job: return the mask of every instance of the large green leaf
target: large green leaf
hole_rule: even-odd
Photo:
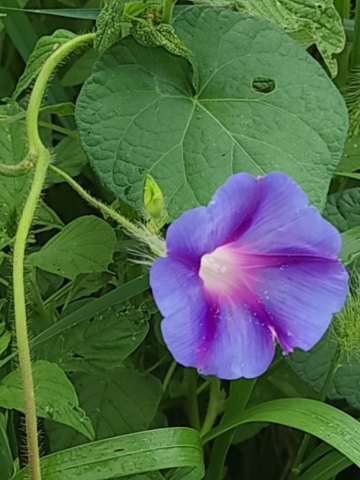
[[[340,191],[329,196],[324,212],[324,216],[339,230],[343,232],[347,231],[355,227],[360,226],[360,188],[349,189]]]
[[[95,375],[89,374],[77,374],[72,379],[79,398],[80,405],[85,411],[94,425],[96,438],[98,440],[139,431],[146,430],[156,414],[162,395],[162,386],[160,381],[153,376],[141,374],[132,369],[121,368]],[[50,441],[51,451],[58,451],[87,442],[85,438],[74,430],[52,422],[47,422],[46,429]]]
[[[256,0],[235,0],[235,4],[240,10],[268,21],[282,28],[306,48],[315,43],[318,49],[321,54],[333,78],[337,73],[337,64],[333,55],[342,52],[345,42],[345,35],[340,16],[335,8],[333,0],[268,0],[263,2]],[[210,0],[210,2],[215,4],[230,5],[234,3],[232,0]],[[209,0],[201,0],[196,3],[208,3]]]
[[[33,370],[34,382],[36,390],[36,403],[38,416],[71,426],[75,429],[83,434],[90,439],[94,439],[94,431],[91,423],[84,411],[80,408],[77,396],[73,386],[64,373],[56,364],[44,361],[38,361],[33,363]],[[25,408],[23,391],[20,370],[15,370],[9,374],[1,381],[0,388],[0,406],[7,409],[13,409],[24,412]]]
[[[270,23],[232,11],[203,7],[192,7],[182,12],[176,19],[174,25],[181,40],[191,52],[195,73],[186,59],[173,56],[161,48],[147,48],[128,37],[109,48],[95,64],[92,75],[85,84],[78,99],[76,113],[81,143],[90,161],[107,187],[138,210],[142,209],[143,186],[147,174],[151,174],[162,190],[170,215],[175,217],[188,208],[207,202],[216,188],[234,172],[246,171],[255,175],[281,169],[302,185],[313,203],[320,207],[324,204],[330,180],[341,154],[347,127],[347,114],[343,100],[321,67],[294,41]]]
[[[226,423],[220,425],[209,432],[203,439],[204,443],[223,434],[237,426],[251,422],[264,422],[275,423],[298,429],[315,436],[332,446],[360,467],[360,433],[359,424],[357,420],[343,412],[325,403],[313,400],[312,399],[285,399],[268,402],[252,408],[241,414],[235,415]]]
[[[39,346],[35,351],[37,357],[57,363],[63,370],[71,372],[81,371],[86,372],[106,370],[119,366],[140,344],[144,339],[149,329],[146,314],[127,303],[110,308],[97,314],[91,314],[83,318],[82,322],[70,326],[64,334],[53,337]]]
[[[42,247],[40,251],[34,253],[29,256],[29,262],[33,265],[46,271],[72,279],[82,273],[93,273],[105,271],[111,261],[116,243],[116,237],[114,231],[106,221],[94,216],[84,216],[76,219],[65,227],[65,228]]]
[[[336,351],[337,341],[332,331],[329,331],[315,347],[308,352],[297,350],[287,357],[288,364],[300,378],[317,392],[321,392],[322,388],[324,384]],[[327,397],[331,399],[346,399],[348,404],[360,410],[360,392],[358,387],[360,380],[360,359],[357,354],[353,355],[345,352],[339,361],[331,382]]]
[[[190,480],[200,480],[204,475],[203,454],[199,435],[197,431],[185,428],[169,428],[132,434],[101,441],[63,451],[42,458],[42,472],[45,480],[78,480],[82,478],[88,480],[107,480],[122,477],[133,474],[179,467],[195,467],[195,471]],[[28,468],[20,471],[12,480],[25,480],[28,476]]]

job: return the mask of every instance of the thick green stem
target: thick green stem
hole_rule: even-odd
[[[304,458],[310,442],[312,436],[308,434],[305,434],[295,459],[293,467],[291,471],[290,479],[293,480],[297,478],[301,472],[302,468],[302,462]],[[336,369],[338,366],[341,355],[341,349],[338,344],[338,346],[336,350],[324,384],[319,396],[319,401],[325,401]]]
[[[164,393],[167,389],[173,375],[177,366],[177,365],[176,361],[173,361],[170,365],[170,366],[165,376],[163,383],[163,391]]]
[[[93,207],[101,212],[106,217],[110,218],[119,224],[126,230],[134,235],[134,236],[150,246],[156,255],[163,256],[163,253],[161,249],[162,245],[158,243],[158,238],[141,228],[135,225],[131,222],[108,206],[93,197],[80,186],[77,182],[64,172],[53,165],[49,165],[49,169],[51,170],[66,181],[79,195]]]
[[[0,175],[10,177],[17,177],[25,175],[30,172],[33,168],[34,167],[34,163],[30,160],[27,158],[20,163],[16,165],[14,165],[0,164]]]
[[[70,130],[52,123],[47,122],[43,121],[39,121],[39,126],[45,128],[53,130],[75,139],[78,139],[78,135],[76,131]]]
[[[226,423],[228,419],[232,417],[235,413],[237,414],[245,410],[247,404],[257,380],[239,379],[241,380],[231,381],[229,398],[226,403],[224,416],[222,418],[221,423]],[[222,473],[224,468],[226,457],[234,435],[234,430],[230,430],[219,437],[215,440],[212,451],[208,470],[206,480],[218,480],[222,478]]]
[[[200,419],[198,402],[197,393],[197,383],[198,375],[195,369],[191,368],[186,371],[188,385],[187,400],[187,407],[190,426],[196,430],[200,430]]]
[[[221,383],[219,379],[213,376],[211,379],[210,396],[209,403],[205,419],[200,432],[200,437],[206,435],[212,428],[217,417],[220,413],[223,405],[224,400],[224,396],[221,390]]]
[[[165,23],[169,23],[170,25],[172,18],[173,10],[177,0],[164,0],[163,6],[163,10],[162,21]]]
[[[36,154],[36,148],[42,145],[38,129],[38,116],[42,100],[48,81],[57,65],[62,62],[64,58],[81,46],[89,43],[94,39],[96,35],[91,33],[79,36],[72,39],[58,48],[47,60],[41,70],[37,79],[32,93],[30,99],[27,112],[27,116],[28,138],[30,153],[35,150]]]
[[[33,183],[28,197],[19,223],[14,245],[13,276],[15,324],[20,369],[22,374],[22,378],[25,404],[27,440],[30,474],[31,480],[41,480],[40,458],[39,455],[37,422],[34,387],[27,324],[25,291],[24,284],[24,271],[25,249],[28,235],[37,204],[43,185],[45,178],[50,154],[43,146],[39,153]]]
[[[27,323],[25,290],[24,283],[24,272],[25,250],[29,232],[45,179],[50,157],[49,151],[44,147],[39,136],[38,127],[38,116],[41,103],[48,81],[54,69],[66,56],[81,45],[89,42],[94,38],[94,34],[77,37],[58,48],[48,59],[42,68],[34,86],[30,99],[26,118],[29,147],[29,156],[36,164],[32,185],[19,222],[13,250],[13,276],[15,327],[17,341],[20,371],[21,371],[25,406],[26,428],[29,467],[31,480],[41,480],[41,473],[39,449],[35,395]]]

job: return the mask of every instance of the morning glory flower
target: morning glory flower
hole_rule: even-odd
[[[316,208],[308,205],[307,196],[298,185],[283,173],[275,172],[258,178],[245,173],[234,174],[218,189],[207,207],[200,207],[187,211],[168,228],[166,239],[166,257],[155,260],[150,273],[150,282],[155,300],[164,318],[161,327],[165,342],[177,362],[188,367],[196,367],[201,374],[217,376],[222,379],[253,378],[263,374],[273,359],[277,341],[285,354],[297,347],[308,351],[319,341],[329,326],[333,314],[342,308],[347,294],[348,274],[338,259],[341,243],[339,232],[320,215]]]

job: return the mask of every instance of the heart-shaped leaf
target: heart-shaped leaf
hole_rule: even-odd
[[[321,208],[324,204],[331,176],[340,158],[347,127],[347,114],[343,100],[323,70],[294,40],[271,24],[243,14],[218,8],[191,7],[179,14],[174,23],[177,34],[187,49],[192,52],[192,67],[186,59],[174,56],[161,48],[150,48],[139,45],[134,39],[127,37],[108,49],[95,64],[92,75],[85,84],[77,102],[76,114],[81,143],[93,166],[107,187],[126,202],[141,211],[144,183],[147,174],[151,174],[162,190],[170,216],[174,218],[186,209],[208,202],[215,190],[234,172],[243,171],[258,175],[275,170],[285,171],[306,190],[312,202]]]

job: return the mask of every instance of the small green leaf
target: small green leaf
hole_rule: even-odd
[[[108,0],[96,20],[97,32],[96,38],[94,44],[95,49],[101,53],[114,43],[119,38],[121,31],[122,19],[125,0]]]
[[[340,191],[329,196],[327,202],[324,212],[324,216],[328,220],[341,232],[345,232],[360,225],[360,188],[349,189]]]
[[[65,225],[55,212],[55,211],[50,208],[47,204],[42,201],[40,201],[38,206],[34,220],[35,225],[47,227],[47,229],[56,229],[61,230]]]
[[[29,256],[29,261],[32,265],[52,273],[63,276],[66,278],[73,279],[79,274],[101,272],[107,269],[108,265],[112,261],[112,257],[116,243],[116,237],[114,231],[107,222],[96,217],[92,216],[85,216],[76,219],[65,227],[61,232],[56,235],[38,252],[34,253]]]
[[[72,177],[74,177],[80,174],[83,168],[87,163],[87,158],[81,147],[78,139],[69,137],[67,137],[58,143],[54,150],[55,158],[54,165]],[[46,179],[47,184],[53,184],[63,182],[64,180],[53,172],[49,171]]]
[[[174,27],[168,24],[153,25],[149,23],[145,24],[136,22],[131,31],[135,39],[142,45],[153,47],[162,46],[172,54],[186,57],[191,53],[183,44],[177,35],[176,35]]]
[[[65,334],[54,337],[35,349],[36,357],[55,362],[65,371],[74,372],[90,372],[105,371],[120,365],[140,344],[148,334],[147,316],[140,310],[135,308],[126,302],[118,307],[113,307],[98,314],[87,316],[79,323],[68,328]]]
[[[162,395],[162,386],[160,381],[153,376],[141,374],[132,369],[121,368],[94,375],[89,373],[74,375],[73,380],[79,399],[80,404],[95,426],[96,439],[100,440],[147,429],[156,414]],[[82,435],[78,434],[73,430],[62,426],[47,422],[46,427],[50,442],[52,452],[83,444],[86,440]]]
[[[337,168],[335,173],[341,172],[350,173],[354,172],[360,169],[360,138],[348,138],[345,144],[343,155]]]
[[[69,31],[60,29],[56,31],[50,36],[44,36],[39,39],[34,50],[28,60],[25,70],[19,80],[12,98],[16,100],[21,93],[29,87],[38,74],[42,66],[55,50],[76,36],[75,34]]]
[[[50,419],[63,424],[71,426],[91,440],[95,439],[92,425],[85,413],[79,406],[78,398],[73,386],[68,379],[65,374],[56,364],[45,361],[38,361],[33,363],[33,373],[36,392],[36,403],[38,416],[43,418]],[[23,391],[20,370],[15,370],[2,379],[0,386],[0,405],[6,409],[13,409],[24,412],[25,408]]]
[[[92,480],[100,480],[118,478],[150,471],[184,467],[185,472],[190,467],[194,468],[193,476],[187,476],[188,480],[201,480],[204,476],[203,453],[199,433],[193,429],[185,428],[167,428],[127,435],[92,443],[56,453],[46,457],[42,457],[42,472],[45,480],[77,480],[81,479]],[[24,480],[28,478],[29,470],[25,467],[12,480]]]
[[[341,234],[342,244],[341,253],[340,251],[339,257],[345,265],[351,264],[354,260],[360,256],[360,226],[351,229]]]

